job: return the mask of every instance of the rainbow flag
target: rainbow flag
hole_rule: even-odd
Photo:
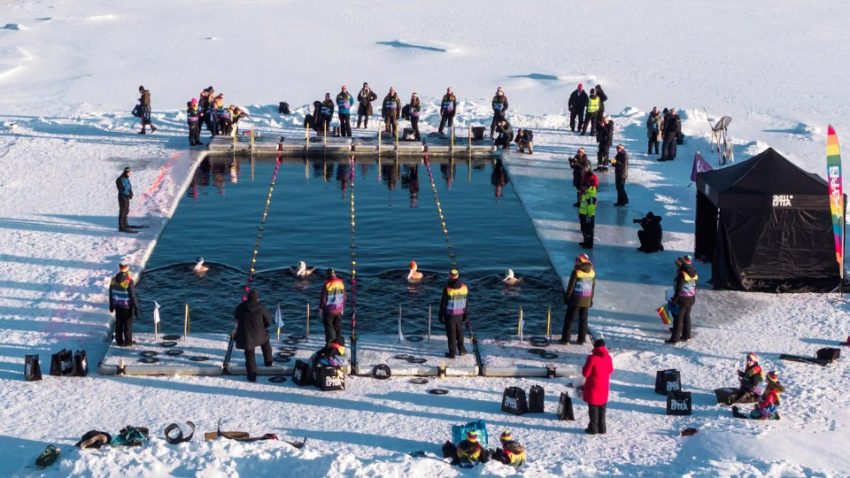
[[[833,225],[836,258],[840,272],[840,276],[843,281],[844,275],[843,259],[844,253],[844,231],[845,227],[844,204],[840,151],[837,136],[833,127],[829,124],[826,149],[827,165],[828,193]]]
[[[670,325],[672,322],[672,315],[667,304],[665,304],[655,309],[659,317],[665,325]]]

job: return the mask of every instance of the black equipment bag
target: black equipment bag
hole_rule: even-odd
[[[73,356],[71,350],[62,349],[61,351],[56,353],[51,356],[50,375],[58,376],[69,375],[73,372]]]
[[[316,386],[323,391],[336,391],[345,389],[345,376],[341,367],[323,366],[318,366],[316,372]]]
[[[141,117],[142,115],[142,108],[141,104],[137,104],[133,109],[131,114],[135,117]]]
[[[528,412],[528,406],[525,392],[522,388],[516,387],[509,387],[504,390],[501,407],[501,411],[517,415],[522,415]]]
[[[279,113],[284,115],[288,115],[291,114],[290,108],[288,103],[286,102],[280,102],[279,105]]]
[[[681,391],[681,380],[679,371],[674,369],[669,369],[667,370],[657,371],[655,386],[655,393],[661,395],[665,395],[670,392]]]
[[[37,381],[42,380],[42,374],[39,359],[39,355],[35,354],[36,355],[25,355],[25,364],[24,377],[26,381]]]
[[[568,394],[562,392],[560,395],[558,407],[557,414],[559,420],[565,420],[574,421],[575,419],[571,399]]]
[[[410,120],[410,104],[406,105],[402,108],[401,115],[402,119],[406,120]]]
[[[312,372],[310,364],[304,361],[300,360],[296,360],[292,380],[296,385],[302,386],[311,385],[312,383]]]
[[[72,376],[86,376],[88,372],[87,354],[86,354],[85,350],[79,350],[74,353],[73,358],[73,367]]]
[[[477,141],[485,139],[484,138],[485,127],[481,126],[475,126],[473,127],[472,128],[472,139]]]
[[[667,394],[666,411],[667,415],[681,416],[690,415],[692,414],[692,407],[691,392],[676,391],[672,391]]]
[[[840,356],[840,349],[836,348],[821,348],[816,352],[817,359],[821,360],[836,361]]]
[[[545,406],[545,391],[543,387],[538,385],[535,385],[530,388],[529,395],[529,413],[543,413]]]

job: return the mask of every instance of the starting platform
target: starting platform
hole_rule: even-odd
[[[357,366],[355,371],[356,375],[371,376],[375,366],[385,364],[390,368],[392,376],[479,376],[479,369],[470,340],[466,342],[467,354],[450,359],[445,356],[448,349],[446,338],[433,336],[429,338],[413,335],[404,337],[403,341],[396,335],[372,335],[359,337],[357,343]]]
[[[561,345],[556,341],[550,342],[547,337],[530,337],[521,341],[516,337],[507,337],[485,338],[479,340],[479,347],[482,359],[482,375],[490,377],[574,377],[578,376],[586,358],[592,349],[592,343]]]

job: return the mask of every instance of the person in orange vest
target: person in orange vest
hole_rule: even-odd
[[[595,290],[595,272],[592,264],[587,254],[581,254],[576,257],[574,268],[571,274],[564,297],[564,301],[567,307],[560,344],[568,344],[570,339],[573,320],[577,313],[579,320],[577,344],[585,344],[587,334],[588,312],[593,303],[593,297]]]
[[[345,286],[343,280],[337,277],[334,269],[331,268],[327,270],[327,278],[322,287],[319,306],[325,334],[326,344],[337,338],[342,338],[341,329],[341,323],[346,297]]]
[[[673,305],[679,306],[679,312],[674,320],[671,338],[665,341],[667,343],[676,343],[680,341],[688,341],[691,337],[691,310],[695,302],[698,275],[693,265],[691,256],[687,255],[676,259],[677,271],[676,277],[674,283],[674,296],[672,300]]]
[[[459,278],[459,271],[456,269],[451,269],[449,276],[449,280],[443,291],[438,316],[440,322],[445,324],[449,350],[445,355],[449,358],[455,358],[457,354],[464,355],[468,352],[464,346],[464,336],[461,328],[462,324],[468,320],[467,311],[468,288]]]

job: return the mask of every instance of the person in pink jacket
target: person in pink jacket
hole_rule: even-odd
[[[594,348],[586,360],[582,373],[586,380],[583,389],[583,399],[588,405],[590,422],[584,433],[591,434],[606,434],[606,408],[609,392],[609,382],[613,369],[612,360],[605,346],[604,340],[599,339],[594,342]]]

